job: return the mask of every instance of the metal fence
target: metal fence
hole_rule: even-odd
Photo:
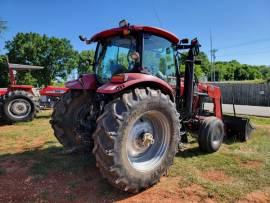
[[[270,106],[270,83],[255,84],[251,83],[226,83],[220,82],[222,83],[210,83],[220,87],[222,92],[222,102],[225,104],[232,104],[234,103],[239,105],[243,105],[264,106]]]

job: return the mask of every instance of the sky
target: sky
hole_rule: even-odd
[[[125,19],[131,24],[155,26],[165,29],[175,34],[180,38],[198,38],[202,46],[201,50],[210,55],[210,31],[212,34],[213,44],[213,48],[217,49],[216,56],[216,61],[227,61],[235,59],[242,63],[256,65],[270,65],[270,0],[203,0],[205,1],[193,0],[186,1],[180,0],[136,0],[132,1],[124,0],[60,0],[0,0],[0,19],[7,21],[8,28],[0,39],[0,53],[5,53],[4,46],[4,42],[13,38],[17,32],[34,32],[62,38],[68,38],[75,49],[79,51],[93,48],[93,46],[87,46],[78,39],[78,36],[82,34],[89,37],[100,31],[114,27],[117,27],[120,20]]]

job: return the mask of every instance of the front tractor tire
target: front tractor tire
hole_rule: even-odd
[[[40,109],[38,101],[31,93],[25,91],[17,90],[15,91],[10,92],[5,96],[4,101],[3,109],[4,113],[4,118],[7,122],[12,123],[25,121],[29,121],[33,120],[37,113],[38,113]]]
[[[208,117],[202,121],[199,131],[198,141],[199,145],[199,147],[203,152],[212,153],[218,151],[223,141],[224,135],[224,126],[223,122],[219,119],[215,117]]]
[[[50,123],[54,131],[54,134],[57,139],[64,147],[65,153],[82,152],[90,152],[93,146],[93,142],[91,136],[95,129],[95,124],[92,120],[92,117],[93,97],[91,92],[85,92],[78,90],[70,90],[61,97],[59,101],[55,104],[52,116]]]
[[[136,193],[157,183],[161,177],[173,163],[173,160],[176,152],[179,139],[180,129],[179,115],[174,104],[170,99],[168,95],[163,94],[160,90],[154,90],[149,88],[141,89],[137,88],[130,92],[124,94],[107,104],[103,113],[97,120],[97,128],[93,136],[94,140],[94,147],[93,152],[96,159],[96,164],[100,171],[103,177],[107,179],[111,185],[125,191]]]

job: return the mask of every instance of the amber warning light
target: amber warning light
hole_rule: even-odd
[[[112,76],[111,81],[113,83],[122,83],[127,81],[128,77],[128,75],[124,74],[118,74],[120,75],[116,75]]]

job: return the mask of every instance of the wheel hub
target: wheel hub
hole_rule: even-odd
[[[169,144],[169,131],[170,127],[167,118],[163,114],[157,111],[148,111],[139,116],[137,120],[131,126],[127,140],[127,144],[126,147],[127,151],[128,159],[130,163],[136,170],[144,172],[151,170],[157,166],[166,154]]]
[[[142,145],[145,146],[149,147],[150,145],[154,144],[154,139],[152,134],[150,133],[144,133],[142,139]]]
[[[12,108],[12,110],[14,113],[19,115],[24,114],[27,110],[27,105],[25,103],[21,102],[16,102],[18,103],[14,103],[11,108]]]
[[[23,99],[14,99],[14,100],[10,102],[8,106],[8,110],[9,114],[18,119],[26,117],[31,113],[31,105],[27,100]]]

